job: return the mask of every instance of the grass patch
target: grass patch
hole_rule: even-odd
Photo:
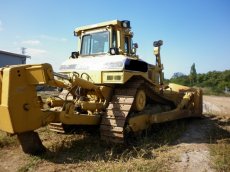
[[[227,126],[229,126],[229,121],[225,121],[225,122],[219,120],[221,119],[216,119],[213,124],[213,126],[211,130],[209,132],[210,143],[212,143],[209,145],[210,151],[211,159],[213,163],[213,167],[218,171],[230,171],[230,132],[227,130],[226,129]]]
[[[187,120],[180,120],[158,125],[155,125],[141,135],[137,144],[133,145],[108,144],[100,140],[99,130],[96,130],[91,133],[84,132],[70,135],[66,134],[57,134],[49,131],[45,128],[43,128],[38,131],[44,144],[49,150],[47,153],[39,157],[41,161],[37,161],[29,163],[22,168],[23,170],[32,169],[36,170],[36,163],[39,162],[39,166],[42,167],[42,163],[46,163],[50,162],[58,165],[58,170],[76,169],[79,171],[169,171],[171,163],[175,162],[176,155],[171,155],[167,152],[170,150],[170,145],[186,130]]]
[[[0,148],[7,147],[8,146],[17,145],[18,143],[16,136],[10,136],[8,135],[4,132],[0,131]]]
[[[111,161],[127,161],[131,159],[137,158],[141,158],[150,159],[154,157],[154,150],[169,145],[179,138],[182,133],[186,130],[186,120],[180,120],[176,121],[155,125],[138,137],[138,141],[133,145],[108,144],[100,140],[99,130],[95,131],[92,133],[82,133],[71,135],[66,135],[53,133],[49,131],[47,136],[46,130],[40,131],[43,133],[40,133],[42,140],[47,140],[45,145],[49,147],[50,152],[46,154],[44,158],[53,161],[58,161],[65,157],[64,155],[67,155],[72,158],[65,159],[65,162],[69,162],[96,161],[102,161],[106,162]]]
[[[28,162],[16,171],[20,172],[24,172],[33,171],[32,169],[34,169],[41,161],[42,160],[38,157],[34,156],[30,156],[27,161]]]
[[[226,142],[228,143],[224,142],[210,145],[210,153],[213,159],[214,164],[214,168],[218,171],[226,172],[224,171],[230,171],[230,144],[230,139]]]
[[[230,94],[227,94],[222,91],[216,91],[211,88],[207,87],[203,87],[202,90],[204,95],[209,95],[213,96],[211,95],[219,96],[230,97]]]

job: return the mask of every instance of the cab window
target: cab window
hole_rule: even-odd
[[[83,36],[82,41],[81,51],[81,55],[88,55],[99,54],[108,53],[109,49],[109,32],[107,31],[103,31],[105,32],[101,32],[89,34]]]
[[[124,49],[125,47],[125,53],[130,54],[130,38],[126,36],[125,38],[125,42],[124,47],[125,45]]]

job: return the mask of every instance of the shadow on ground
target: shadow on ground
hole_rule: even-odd
[[[203,118],[191,118],[179,120],[162,124],[158,124],[153,126],[148,130],[143,132],[141,136],[140,135],[134,145],[118,145],[110,144],[100,141],[99,130],[97,129],[90,133],[83,133],[84,137],[80,139],[74,139],[74,137],[77,137],[77,133],[73,135],[73,139],[69,140],[65,140],[53,147],[43,155],[40,156],[40,158],[55,163],[59,164],[83,162],[90,161],[102,161],[106,162],[111,161],[127,161],[132,158],[141,157],[145,159],[150,159],[155,157],[153,149],[157,149],[163,146],[167,146],[176,145],[182,143],[214,143],[221,139],[225,139],[230,140],[230,132],[223,128],[229,125],[229,121],[222,121],[212,116],[205,115]]]

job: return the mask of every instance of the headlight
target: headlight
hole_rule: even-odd
[[[129,28],[131,28],[130,23],[130,21],[126,20],[120,22],[122,22],[122,27],[127,28],[131,29]]]

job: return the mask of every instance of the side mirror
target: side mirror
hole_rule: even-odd
[[[109,52],[110,52],[111,55],[118,55],[119,53],[119,49],[117,48],[110,48]]]
[[[134,43],[133,46],[133,47],[137,49],[138,47],[138,43]]]
[[[122,20],[124,21],[121,21],[122,27],[125,28],[129,28],[130,29],[131,28],[130,21],[126,20]]]
[[[71,58],[75,59],[78,58],[79,54],[79,52],[72,52],[71,57]]]

